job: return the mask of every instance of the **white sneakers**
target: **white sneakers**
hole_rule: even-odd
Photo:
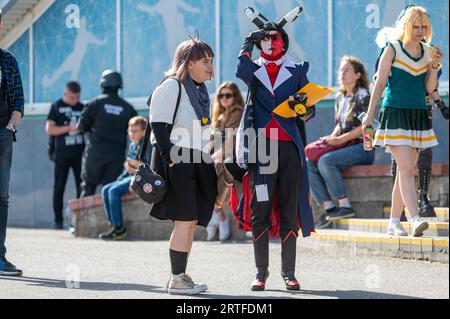
[[[184,273],[177,275],[171,274],[170,280],[167,285],[167,293],[174,295],[196,295],[207,291],[207,285],[203,284],[195,284],[190,276]]]
[[[206,229],[207,231],[207,241],[212,241],[216,235],[219,224],[219,214],[214,211],[213,211],[211,220],[210,221]]]
[[[207,227],[207,241],[212,241],[215,237],[218,229],[219,231],[219,239],[220,241],[224,241],[228,240],[231,234],[230,224],[229,220],[229,217],[226,213],[226,217],[224,221],[220,221],[219,218],[219,214],[215,212],[214,211],[210,222]]]
[[[408,234],[403,227],[401,223],[393,224],[390,223],[388,227],[388,235],[404,237],[409,235]]]
[[[219,225],[219,239],[220,241],[224,241],[228,240],[231,234],[230,224],[228,215],[227,214],[225,220],[220,222]]]
[[[429,227],[429,225],[427,221],[420,218],[417,218],[412,221],[413,232],[413,236],[415,237],[419,237],[423,236],[424,231],[428,229]]]
[[[427,221],[420,218],[416,218],[411,220],[412,231],[412,235],[415,237],[419,237],[423,236],[425,230],[426,231],[429,227],[429,225]],[[404,237],[408,236],[408,232],[404,229],[401,223],[390,223],[388,227],[388,235]]]

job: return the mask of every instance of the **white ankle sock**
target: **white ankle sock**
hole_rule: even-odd
[[[390,225],[394,226],[395,225],[396,225],[400,223],[400,218],[390,218]]]
[[[323,206],[325,210],[329,210],[335,208],[335,206],[333,202],[331,201],[327,201],[323,203]]]
[[[421,216],[417,215],[411,218],[411,222],[415,222],[421,218],[419,217]]]
[[[339,199],[339,206],[343,208],[350,208],[352,207],[350,202],[349,201],[349,200],[346,196],[345,198]]]

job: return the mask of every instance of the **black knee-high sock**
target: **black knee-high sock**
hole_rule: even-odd
[[[286,274],[289,273],[295,273],[296,255],[296,245],[297,239],[295,235],[291,234],[289,234],[287,238],[282,238],[282,240],[284,240],[281,245],[282,272]]]
[[[180,252],[170,249],[170,257],[172,274],[177,275],[181,274],[186,272],[188,255],[188,252]]]
[[[267,231],[265,230],[264,232],[259,234],[254,240],[254,248],[255,260],[256,266],[258,270],[258,273],[265,274],[269,265],[269,235]]]

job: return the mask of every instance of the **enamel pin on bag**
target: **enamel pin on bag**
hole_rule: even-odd
[[[132,178],[130,186],[137,195],[148,204],[153,204],[162,202],[167,192],[167,181],[156,172],[149,167],[145,160],[145,156],[150,138],[151,132],[151,126],[148,122],[142,148],[139,157],[139,166],[136,172]],[[173,118],[173,123],[175,122],[175,118],[178,110],[181,98],[181,83],[177,80],[180,89],[176,107]],[[150,105],[151,98],[150,96],[148,103]],[[164,82],[167,78],[160,82]],[[169,129],[169,137],[170,133],[171,129]]]

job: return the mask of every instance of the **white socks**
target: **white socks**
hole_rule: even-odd
[[[352,207],[350,202],[348,198],[349,197],[344,197],[346,198],[339,199],[339,206],[343,208],[350,208]]]
[[[411,218],[411,223],[413,223],[419,220],[420,219],[420,215],[417,215]]]
[[[389,224],[394,226],[395,225],[399,224],[400,222],[400,218],[392,218],[391,216]]]
[[[327,201],[323,203],[323,206],[325,210],[330,210],[334,208],[335,208],[335,206],[333,202],[331,201]]]

